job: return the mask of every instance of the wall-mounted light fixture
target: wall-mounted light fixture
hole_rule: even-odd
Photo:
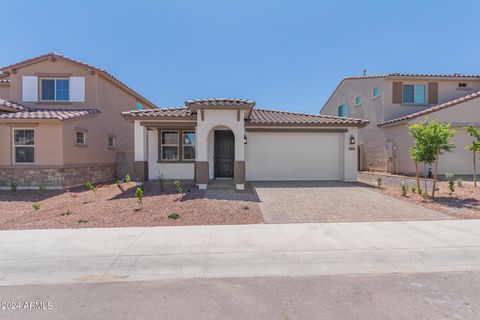
[[[355,136],[353,135],[351,135],[350,140],[350,144],[354,145],[356,143]]]
[[[244,144],[247,144],[247,138],[245,134],[244,137]]]

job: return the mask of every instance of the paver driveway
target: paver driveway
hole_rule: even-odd
[[[265,223],[296,223],[319,222],[344,222],[367,221],[390,221],[413,220],[435,220],[450,219],[452,218],[442,213],[384,195],[370,188],[360,184],[331,181],[332,182],[256,182],[252,183],[260,200],[260,206]]]

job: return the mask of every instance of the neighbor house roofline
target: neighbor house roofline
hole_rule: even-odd
[[[51,59],[49,60],[59,59],[82,67],[99,74],[128,93],[134,96],[141,102],[145,104],[151,108],[158,108],[155,104],[144,97],[124,83],[103,69],[86,63],[84,62],[67,57],[54,52],[51,52],[46,54],[35,57],[25,60],[0,68],[3,74],[9,74],[10,70],[18,68],[45,60]]]
[[[336,92],[345,80],[377,79],[383,78],[394,79],[415,79],[422,78],[430,80],[444,80],[448,79],[459,80],[472,80],[470,79],[480,80],[480,75],[466,75],[458,73],[450,74],[426,74],[404,73],[388,73],[386,74],[377,74],[357,76],[348,76],[343,78],[334,90],[322,107],[320,111],[328,104]]]
[[[477,91],[468,95],[440,104],[405,116],[386,121],[376,125],[380,127],[392,124],[396,124],[400,122],[409,120],[429,114],[438,111],[469,101],[475,99],[480,98],[480,91]]]

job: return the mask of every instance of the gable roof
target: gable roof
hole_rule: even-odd
[[[401,117],[386,121],[379,124],[376,126],[382,126],[403,121],[412,119],[432,113],[438,111],[460,104],[480,97],[480,90],[471,94],[440,104],[420,111]]]
[[[332,116],[309,114],[303,113],[282,111],[267,109],[260,109],[254,108],[251,113],[249,118],[245,120],[246,125],[282,125],[289,126],[302,125],[349,126],[357,126],[362,127],[368,124],[368,120],[357,119]],[[151,110],[138,110],[122,112],[122,115],[126,118],[132,120],[149,119],[154,120],[158,117],[168,119],[177,118],[192,119],[196,119],[195,113],[188,108],[184,107],[182,108],[171,108]]]
[[[251,107],[255,106],[255,102],[250,100],[239,99],[221,98],[212,98],[210,99],[201,99],[187,100],[185,103],[187,107],[196,106],[247,106]]]
[[[0,99],[0,111],[18,112],[19,111],[27,110],[27,108],[20,104],[10,101],[2,99]]]
[[[101,68],[91,65],[87,63],[64,56],[54,52],[49,52],[49,53],[35,57],[25,60],[0,68],[3,73],[8,73],[9,70],[21,67],[41,61],[54,58],[55,59],[59,59],[67,62],[72,63],[96,72],[120,87],[120,88],[136,97],[139,100],[144,103],[148,106],[152,108],[156,108],[155,104],[144,97],[121,81],[105,70]]]
[[[22,111],[7,113],[0,113],[0,120],[22,120],[26,119],[43,120],[59,120],[61,121],[74,119],[88,116],[93,115],[100,113],[100,110],[96,109],[58,109],[38,108],[33,109],[27,109]]]

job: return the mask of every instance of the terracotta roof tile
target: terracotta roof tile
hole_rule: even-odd
[[[480,75],[466,75],[458,73],[450,74],[424,74],[418,73],[420,74],[412,73],[389,73],[385,74],[376,74],[360,76],[348,76],[343,79],[364,79],[375,78],[398,77],[433,77],[433,78],[437,77],[442,78],[479,78],[480,80]]]
[[[0,79],[0,83],[10,83],[10,79]]]
[[[100,110],[96,109],[57,109],[37,108],[35,109],[28,109],[24,111],[20,111],[16,112],[0,114],[0,120],[12,120],[33,119],[37,120],[44,119],[61,120],[59,121],[74,119],[96,114],[100,113]]]
[[[5,99],[0,99],[0,110],[6,111],[10,111],[15,112],[20,111],[27,110],[27,108],[20,104],[11,101],[3,100]]]
[[[255,104],[255,102],[250,100],[239,99],[221,98],[216,98],[212,99],[200,99],[188,100],[184,103],[188,106],[249,106],[253,107]]]
[[[250,119],[247,120],[248,123],[257,124],[286,124],[284,125],[293,124],[303,124],[340,125],[356,125],[363,126],[369,124],[368,120],[322,115],[291,112],[266,109],[253,109]]]
[[[122,112],[122,115],[127,118],[142,118],[153,117],[151,118],[160,117],[190,117],[194,115],[188,108],[184,107],[178,107],[176,108],[149,109],[143,110],[137,110]]]
[[[14,68],[18,67],[22,65],[33,63],[37,61],[47,59],[50,57],[59,58],[82,66],[95,71],[101,74],[107,78],[120,85],[124,89],[141,100],[142,100],[155,108],[155,104],[150,101],[144,97],[114,76],[105,70],[101,68],[91,65],[82,61],[76,60],[71,58],[54,52],[51,52],[46,54],[35,57],[10,65],[0,68],[4,72],[8,72],[8,70]]]
[[[475,99],[480,97],[480,90],[471,94],[440,104],[420,111],[401,117],[386,121],[377,125],[382,126],[402,121],[416,118],[422,116],[444,109]]]

